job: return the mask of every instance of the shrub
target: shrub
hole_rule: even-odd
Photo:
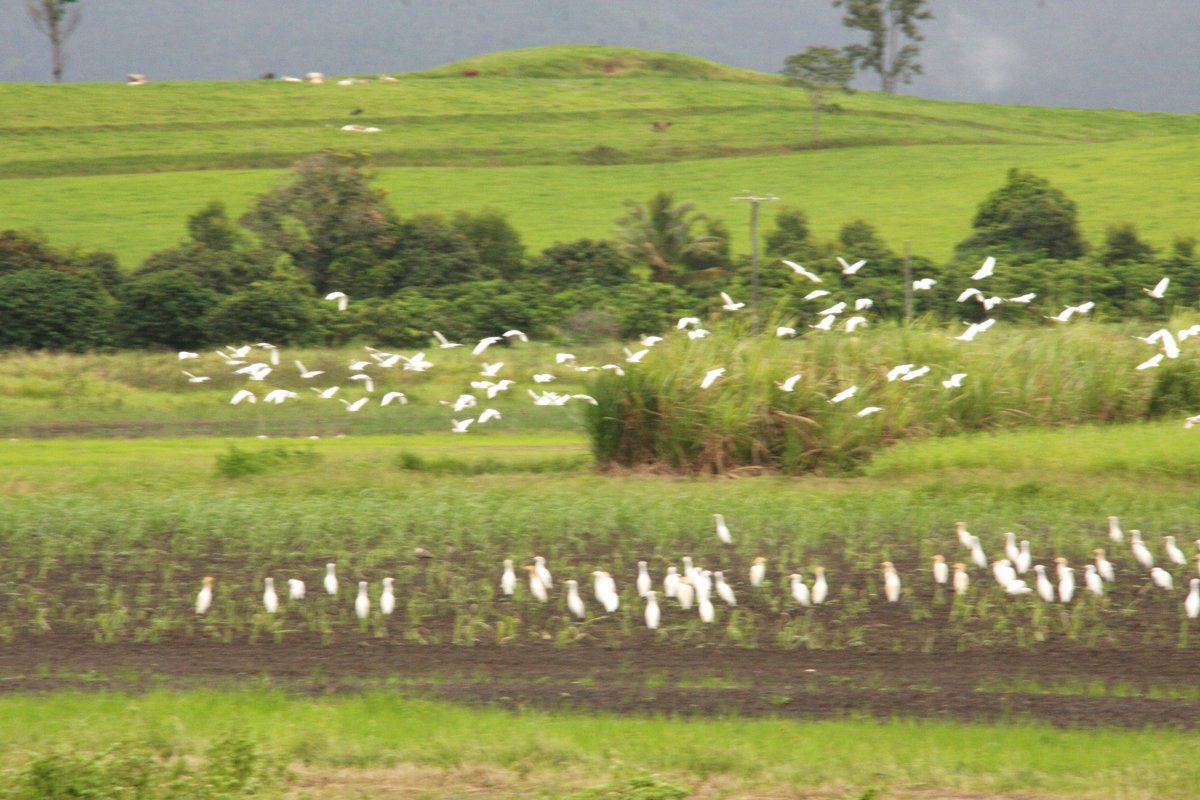
[[[177,350],[197,348],[209,341],[207,316],[219,301],[216,293],[205,287],[191,274],[180,270],[172,270],[146,275],[125,285],[118,294],[117,325],[123,343],[133,347],[166,346]]]
[[[1062,191],[1051,186],[1048,181],[1033,174],[1011,169],[1004,186],[988,195],[981,204],[973,222],[975,233],[959,245],[960,250],[976,250],[1006,246],[1016,253],[1038,253],[1054,259],[1074,259],[1083,255],[1087,248],[1078,229],[1076,206]]]
[[[239,478],[249,475],[265,473],[286,466],[312,466],[320,461],[320,455],[311,448],[288,448],[284,444],[255,451],[244,450],[231,443],[228,452],[216,456],[216,471],[218,475],[228,478]]]
[[[74,275],[50,269],[36,268],[23,270],[0,277],[0,347],[15,347],[35,350],[43,349],[83,351],[109,343],[112,321],[112,301],[93,275]]]
[[[321,332],[315,324],[318,318],[315,298],[300,285],[285,280],[258,281],[239,292],[224,299],[209,317],[211,338],[232,341],[265,341],[277,344],[307,344],[319,340]]]

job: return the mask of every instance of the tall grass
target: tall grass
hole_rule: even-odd
[[[926,327],[886,327],[858,335],[816,332],[797,340],[782,340],[771,335],[747,336],[742,323],[730,323],[703,340],[691,340],[676,333],[622,375],[602,374],[591,388],[599,404],[588,412],[588,428],[597,462],[628,467],[662,467],[689,473],[721,473],[746,466],[795,473],[815,470],[842,471],[859,465],[880,448],[905,439],[1020,427],[1125,422],[1192,410],[1198,399],[1180,387],[1200,385],[1200,358],[1193,351],[1146,373],[1133,370],[1150,353],[1124,329],[1085,323],[1057,328],[1023,328],[991,330],[972,343],[955,340],[957,331]],[[914,381],[886,378],[890,369],[904,363],[931,370]],[[706,370],[724,366],[726,373],[706,390],[700,387]],[[945,388],[941,382],[959,371],[968,374],[960,388]],[[858,393],[836,405],[831,398],[854,386]],[[796,373],[802,376],[790,392],[780,384]],[[856,415],[870,406],[882,409],[864,418]]]

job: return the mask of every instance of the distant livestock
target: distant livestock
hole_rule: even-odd
[[[671,127],[672,123],[670,121],[662,120],[652,122],[652,130],[660,132],[665,131]]]

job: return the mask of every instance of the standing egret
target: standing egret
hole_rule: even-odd
[[[713,515],[716,525],[716,532],[718,537],[721,542],[727,545],[732,544],[732,538],[728,527],[722,514],[714,513]]]
[[[893,564],[889,560],[881,563],[884,570],[884,589],[886,598],[888,602],[893,603],[898,602],[901,592],[901,582]]]
[[[809,589],[803,582],[802,576],[797,573],[790,574],[790,582],[792,597],[798,604],[804,607],[811,607],[811,597]]]
[[[383,615],[387,616],[392,614],[395,610],[394,579],[391,577],[386,577],[382,579],[383,589],[380,598],[380,610]]]
[[[278,596],[275,590],[274,585],[273,578],[267,577],[264,581],[264,587],[263,602],[265,610],[269,614],[274,614],[278,611],[279,601]]]
[[[954,565],[953,587],[956,594],[960,595],[964,594],[968,591],[970,583],[970,579],[964,564],[960,562]]]
[[[715,619],[715,609],[711,601],[706,594],[699,598],[698,605],[698,613],[703,623],[712,623]]]
[[[289,600],[303,600],[306,595],[306,587],[303,581],[298,579],[293,578],[288,580],[289,596]]]
[[[939,554],[932,557],[933,563],[932,572],[934,580],[936,584],[943,585],[947,583],[949,578],[949,570],[948,566],[945,562],[945,557]]]
[[[367,581],[359,581],[358,586],[358,593],[355,602],[355,614],[359,620],[366,620],[370,611],[370,603],[368,593],[368,585]]]
[[[1017,579],[1015,570],[1007,559],[1002,559],[993,562],[992,567],[993,574],[997,583],[1006,588],[1015,580]]]
[[[988,565],[987,557],[982,548],[979,538],[973,536],[970,547],[972,561],[981,569],[986,569]]]
[[[1159,567],[1154,567],[1149,573],[1154,584],[1160,588],[1168,591],[1173,589],[1173,579],[1172,574]]]
[[[680,578],[677,569],[674,565],[670,565],[664,578],[663,583],[663,593],[665,597],[672,598],[676,597],[676,593]]]
[[[1018,574],[1023,575],[1028,572],[1031,567],[1032,560],[1029,540],[1021,540],[1016,560],[1014,565]]]
[[[756,588],[761,585],[765,577],[765,569],[766,557],[759,556],[755,558],[755,563],[750,567],[749,576],[751,586]]]
[[[1032,591],[1024,581],[1019,579],[1013,579],[1005,588],[1006,593],[1010,595],[1021,595],[1028,594]]]
[[[532,565],[527,565],[526,568],[529,574],[529,581],[531,593],[539,602],[546,603],[548,600],[548,592],[545,585],[538,575],[536,567]]]
[[[1190,590],[1184,602],[1185,611],[1188,618],[1193,619],[1200,617],[1200,578],[1192,578],[1190,581]]]
[[[326,563],[326,574],[323,581],[326,592],[330,595],[336,595],[338,590],[338,580],[335,571],[336,568],[334,563]]]
[[[570,613],[580,620],[584,619],[586,615],[585,606],[578,592],[578,582],[575,580],[567,580],[566,584],[568,592],[567,605]]]
[[[648,566],[646,561],[638,561],[638,575],[636,581],[636,587],[639,597],[645,597],[651,590],[652,581],[648,572]]]
[[[675,597],[682,610],[690,610],[693,604],[695,596],[695,590],[690,580],[686,575],[678,579],[675,591]]]
[[[503,594],[509,596],[514,594],[516,583],[516,577],[513,566],[513,561],[510,559],[506,559],[502,562],[504,568],[500,585]]]
[[[1112,542],[1121,542],[1123,539],[1123,533],[1118,521],[1118,517],[1114,516],[1108,516],[1109,532],[1109,537]]]
[[[1089,564],[1085,568],[1085,587],[1097,597],[1103,596],[1103,580],[1096,569],[1095,565]]]
[[[546,561],[544,557],[537,555],[534,559],[535,564],[534,568],[539,578],[547,589],[553,589],[553,584],[552,576],[546,565]]]
[[[966,529],[965,522],[961,521],[955,522],[956,528],[956,535],[961,545],[966,548],[970,548],[973,536]]]
[[[211,607],[213,596],[213,588],[214,578],[210,576],[205,576],[202,581],[203,585],[197,596],[195,607],[196,614],[204,615]]]
[[[724,576],[722,571],[716,571],[713,575],[714,584],[717,595],[729,606],[737,606],[736,598],[732,589],[724,580]]]
[[[1136,561],[1144,568],[1149,569],[1154,566],[1154,557],[1142,540],[1140,536],[1140,531],[1133,529],[1129,532],[1131,541],[1130,546]]]
[[[645,619],[647,628],[654,630],[659,627],[661,613],[657,601],[657,593],[652,590],[647,592],[645,596],[647,603],[645,611]]]
[[[619,607],[619,596],[617,592],[615,582],[609,573],[602,571],[594,571],[592,575],[594,580],[594,594],[597,600],[605,609],[607,613],[615,613]]]
[[[1164,538],[1166,552],[1169,560],[1176,565],[1185,565],[1187,560],[1182,551],[1176,544],[1174,535],[1167,535]]]
[[[1054,601],[1055,593],[1053,585],[1046,575],[1044,565],[1039,564],[1032,567],[1037,575],[1036,585],[1038,594],[1045,602],[1050,603]]]
[[[1115,572],[1111,562],[1107,560],[1104,548],[1097,548],[1094,550],[1095,558],[1095,563],[1097,572],[1103,580],[1111,582],[1115,581]]]
[[[1070,603],[1075,591],[1075,586],[1074,569],[1065,565],[1061,570],[1061,575],[1058,586],[1058,596],[1060,601],[1065,604]]]
[[[828,596],[828,585],[826,581],[824,568],[819,566],[814,569],[816,577],[811,592],[811,598],[814,605],[822,605]]]
[[[1019,559],[1019,549],[1016,540],[1016,533],[1009,531],[1004,534],[1006,540],[1005,547],[1006,557],[1011,565],[1015,565]]]

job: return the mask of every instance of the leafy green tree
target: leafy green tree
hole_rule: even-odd
[[[50,42],[52,53],[52,74],[55,82],[61,82],[65,63],[64,47],[67,40],[77,28],[81,18],[81,10],[75,5],[79,0],[26,0],[26,8],[36,30],[46,36]]]
[[[1046,179],[1015,169],[1009,171],[1005,185],[988,195],[981,204],[973,221],[974,233],[958,245],[959,254],[997,247],[1006,247],[1013,256],[1034,259],[1041,257],[1063,260],[1078,258],[1086,251],[1086,245],[1078,229],[1076,206],[1062,191],[1052,186]]]
[[[511,280],[520,276],[524,266],[524,247],[519,234],[508,221],[504,214],[494,209],[486,208],[477,212],[458,211],[452,217],[451,226],[472,245],[483,264],[497,271],[501,277]]]
[[[1101,263],[1107,265],[1126,263],[1152,263],[1154,259],[1154,248],[1149,244],[1141,240],[1138,235],[1136,225],[1130,222],[1122,222],[1107,226],[1105,243],[1098,256]]]
[[[67,259],[49,245],[44,236],[36,232],[25,232],[8,229],[0,232],[0,275],[7,274],[27,269],[44,268],[63,270],[67,269]]]
[[[212,250],[203,243],[189,242],[180,246],[156,252],[147,257],[130,278],[134,280],[153,273],[181,270],[192,275],[204,286],[218,293],[227,294],[270,276],[272,265],[255,261],[254,255],[230,250]]]
[[[659,191],[645,206],[631,200],[626,201],[627,213],[617,221],[616,235],[618,246],[624,253],[644,262],[650,268],[653,280],[677,284],[683,282],[688,271],[695,268],[707,268],[707,260],[728,249],[728,239],[723,240],[708,227],[708,218],[696,210],[692,202],[675,203],[672,193]]]
[[[0,278],[0,347],[15,347],[33,350],[47,349],[83,352],[109,343],[112,319],[112,301],[98,279],[92,274],[73,274],[48,268],[33,268],[10,273]]]
[[[192,242],[203,245],[213,251],[234,251],[242,242],[243,235],[227,216],[225,205],[220,201],[213,201],[187,218],[187,229]]]
[[[183,270],[170,270],[147,274],[124,285],[119,291],[116,313],[117,326],[122,344],[135,347],[166,346],[176,350],[193,349],[209,342],[207,317],[219,301],[218,294],[203,285],[193,274]]]
[[[880,74],[882,91],[895,94],[898,82],[909,84],[913,76],[923,72],[917,60],[920,50],[916,43],[924,40],[917,27],[918,22],[932,18],[932,12],[926,8],[926,0],[833,0],[834,8],[844,8],[843,25],[848,28],[866,31],[869,37],[867,45],[855,44],[845,47],[846,54],[853,64]],[[901,39],[908,39],[908,43],[901,45]]]
[[[823,46],[811,46],[802,53],[787,56],[781,73],[788,78],[789,83],[803,87],[807,91],[812,115],[812,143],[814,147],[820,145],[820,114],[830,94],[836,91],[848,91],[847,85],[854,76],[854,66],[850,59],[837,49]]]
[[[584,285],[613,286],[631,281],[629,259],[611,243],[601,240],[580,239],[572,242],[558,243],[544,250],[529,266],[528,274],[544,283],[551,291],[556,292]]]
[[[223,300],[209,317],[209,333],[213,339],[246,342],[264,341],[279,345],[309,344],[320,340],[321,332],[316,322],[319,318],[316,300],[307,288],[288,280],[265,280],[256,282]]]
[[[390,246],[380,254],[384,260],[373,268],[376,293],[387,296],[404,287],[433,287],[496,278],[497,271],[483,264],[477,251],[463,234],[436,215],[419,214],[393,225]]]
[[[299,162],[293,169],[290,180],[263,194],[240,220],[241,224],[258,235],[266,246],[288,256],[320,295],[338,287],[331,285],[329,270],[332,263],[345,248],[365,245],[373,251],[384,251],[393,242],[395,215],[386,203],[384,193],[370,186],[370,178],[361,170],[362,156],[323,152]]]

